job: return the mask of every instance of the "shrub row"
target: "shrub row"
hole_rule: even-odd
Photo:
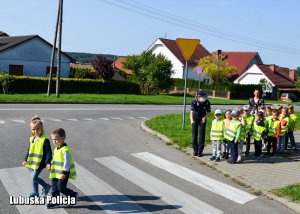
[[[104,82],[101,80],[83,79],[79,79],[61,78],[60,87],[60,93],[82,93],[105,94],[140,94],[139,85],[135,83],[123,81],[108,81]],[[11,85],[9,89],[10,93],[22,94],[41,93],[46,93],[48,85],[48,78],[28,77],[17,77]],[[55,79],[53,79],[52,82],[51,92],[54,93],[55,91]]]

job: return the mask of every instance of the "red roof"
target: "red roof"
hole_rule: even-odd
[[[123,62],[126,61],[127,58],[125,57],[120,57],[116,59],[112,64],[113,67],[117,69],[122,71],[127,74],[130,75],[134,73],[134,71],[127,69],[123,68]]]
[[[182,54],[175,40],[174,40],[159,38],[162,42],[177,58],[180,61],[184,64],[185,62],[184,56]],[[209,51],[206,49],[200,44],[199,43],[195,51],[188,62],[191,64],[189,65],[197,65],[199,60],[200,59],[206,56],[211,55]]]
[[[224,52],[222,51],[221,53],[224,58],[225,61],[228,62],[229,65],[235,67],[237,70],[238,77],[239,76],[249,67],[251,67],[250,63],[252,60],[257,54],[257,52]],[[218,52],[213,52],[213,54],[216,53]]]
[[[295,81],[290,78],[289,76],[289,72],[293,72],[288,68],[271,65],[259,64],[261,65],[257,65],[262,72],[266,75],[275,86],[280,87],[295,87]]]

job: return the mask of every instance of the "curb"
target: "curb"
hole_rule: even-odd
[[[282,198],[275,195],[271,193],[267,190],[262,189],[256,186],[246,183],[248,185],[252,187],[252,189],[256,190],[260,190],[262,192],[261,196],[262,195],[266,197],[270,200],[274,200],[292,210],[300,214],[300,205],[297,203],[293,202],[286,198]],[[150,134],[157,137],[166,143],[172,143],[172,140],[166,136],[156,131],[151,129],[147,126],[145,124],[146,121],[145,121],[141,123],[141,129]],[[197,158],[195,158],[206,164],[207,166],[217,168],[212,163],[204,159]],[[217,170],[217,171],[223,174],[228,174],[226,171],[226,173],[218,169]],[[230,175],[229,174],[230,178],[234,178],[240,181],[242,181],[240,179],[233,177]],[[243,183],[248,182],[245,178],[244,180],[242,180]]]

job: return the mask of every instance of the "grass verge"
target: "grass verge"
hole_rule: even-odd
[[[276,189],[271,190],[271,192],[275,194],[280,197],[286,197],[295,202],[299,203],[300,201],[300,183],[295,183],[297,184],[290,185],[282,188]]]

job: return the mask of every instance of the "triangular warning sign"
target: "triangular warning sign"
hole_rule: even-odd
[[[200,42],[200,40],[198,39],[192,39],[182,38],[178,38],[177,37],[176,42],[180,49],[186,61],[188,61],[190,59],[194,52]]]

